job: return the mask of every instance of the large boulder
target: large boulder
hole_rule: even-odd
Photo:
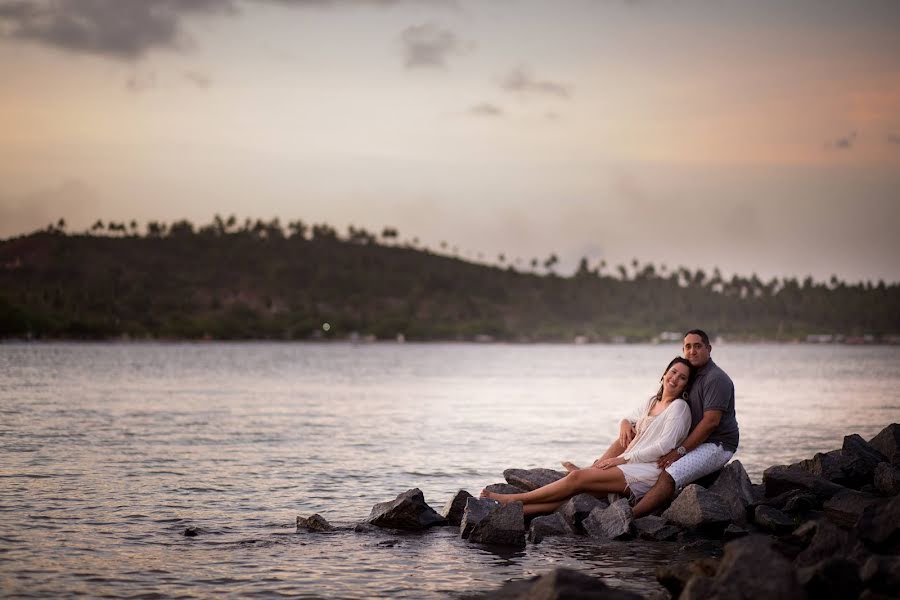
[[[470,497],[466,501],[460,524],[460,537],[467,539],[476,525],[482,521],[489,514],[500,507],[499,503],[493,500]]]
[[[858,528],[859,536],[866,545],[879,552],[896,553],[900,552],[900,495],[892,497],[885,505],[874,505],[865,509],[858,522]]]
[[[449,525],[459,526],[462,520],[466,505],[467,500],[474,497],[470,493],[465,490],[459,490],[448,502],[441,511],[441,515]]]
[[[460,600],[640,600],[641,596],[635,593],[610,587],[600,578],[590,576],[567,568],[559,568],[531,579],[507,581],[498,589],[464,597]]]
[[[885,455],[867,442],[857,434],[852,434],[844,438],[841,454],[846,459],[852,460],[855,480],[853,487],[857,488],[867,483],[871,483],[877,465],[888,460]]]
[[[375,505],[372,509],[366,523],[385,528],[408,530],[419,530],[436,525],[445,524],[445,519],[435,511],[425,502],[423,494],[418,488],[414,488],[398,495],[395,500],[383,502]]]
[[[528,533],[528,540],[533,543],[540,543],[544,538],[554,536],[572,536],[574,532],[561,513],[553,513],[553,514],[537,517],[531,520]]]
[[[862,584],[859,574],[859,568],[854,562],[842,557],[830,557],[812,566],[798,569],[796,577],[805,590],[809,598],[828,600],[844,600],[848,598],[857,598],[862,589]]]
[[[509,484],[528,491],[534,490],[565,477],[567,473],[550,469],[540,468],[526,470],[522,469],[507,469],[503,472],[503,476]]]
[[[690,484],[684,488],[679,495],[662,515],[664,519],[681,527],[708,533],[720,533],[731,521],[731,512],[729,507],[720,496],[696,484]]]
[[[607,502],[587,493],[583,493],[572,497],[558,508],[555,512],[561,514],[572,529],[577,530],[581,525],[583,521],[594,509],[599,507],[604,508],[608,506]]]
[[[683,600],[695,600],[711,598],[766,598],[766,600],[792,600],[805,597],[804,592],[797,581],[793,565],[773,548],[769,539],[762,536],[749,536],[727,543],[716,573],[712,577],[696,576],[689,581],[679,598]]]
[[[889,462],[896,466],[900,466],[900,424],[894,423],[885,428],[869,441],[869,445],[884,455]]]
[[[670,524],[660,516],[649,515],[644,517],[634,520],[634,527],[638,537],[642,539],[654,541],[668,541],[673,540],[677,537],[681,530],[676,526]]]
[[[836,494],[824,503],[823,507],[826,518],[838,525],[845,528],[855,527],[863,513],[869,507],[884,504],[884,499],[852,490],[846,490]]]
[[[626,499],[622,498],[612,503],[606,508],[599,507],[594,509],[582,523],[583,528],[591,537],[602,540],[626,539],[632,536],[634,518],[631,507]]]
[[[900,491],[900,468],[897,467],[887,462],[883,462],[876,466],[873,481],[874,485],[877,491],[885,495],[897,495]]]
[[[801,536],[801,530],[805,530],[802,536],[808,538],[810,529],[814,531],[806,548],[794,559],[794,564],[799,568],[812,566],[826,559],[839,556],[844,558],[857,543],[855,533],[844,530],[828,521],[822,520],[810,525],[805,524],[796,530],[794,536]]]
[[[516,546],[524,546],[526,535],[524,521],[524,509],[522,503],[515,501],[499,507],[491,512],[473,527],[468,539],[472,542],[493,545]]]
[[[525,493],[529,490],[512,485],[508,483],[503,482],[501,483],[496,483],[488,485],[484,489],[488,492],[502,494],[512,494]]]
[[[714,576],[718,569],[719,559],[705,558],[689,562],[675,562],[655,567],[655,574],[657,581],[670,592],[672,598],[679,598],[682,591],[689,581],[696,576],[709,578]]]
[[[812,458],[796,463],[790,467],[799,469],[837,484],[858,489],[867,483],[871,482],[871,470],[864,461],[852,455],[845,455],[842,450],[834,450],[826,453],[816,453]]]
[[[765,487],[765,494],[767,498],[776,497],[789,491],[796,490],[812,493],[824,501],[846,488],[821,477],[816,476],[804,470],[789,466],[780,465],[771,467],[764,471],[763,480]]]
[[[747,522],[746,512],[747,506],[755,501],[755,494],[749,477],[739,460],[734,460],[723,468],[715,482],[708,489],[722,498],[728,506],[731,514],[732,521],[739,525]]]
[[[793,519],[778,509],[768,506],[756,506],[754,517],[754,522],[760,528],[776,535],[783,535],[789,533],[794,530],[796,524]]]
[[[298,515],[296,518],[296,528],[313,532],[322,532],[331,531],[335,528],[328,523],[329,522],[318,514],[314,514],[308,517],[302,517]]]
[[[874,555],[869,557],[861,569],[860,574],[863,582],[866,587],[880,593],[897,595],[900,590],[900,556],[890,556]]]

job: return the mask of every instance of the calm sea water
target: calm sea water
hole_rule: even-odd
[[[646,592],[657,589],[652,566],[670,560],[678,545],[633,543],[598,547],[582,541],[550,542],[502,553],[462,542],[449,527],[422,535],[358,534],[349,530],[321,535],[294,532],[294,516],[318,512],[338,526],[363,521],[374,504],[415,486],[438,511],[458,488],[477,494],[485,484],[501,481],[503,468],[557,467],[562,459],[588,464],[612,441],[618,420],[655,388],[665,364],[679,351],[678,345],[612,346],[428,344],[376,345],[231,343],[173,344],[0,344],[0,590],[4,597],[66,595],[125,597],[441,597],[488,588],[564,565],[607,578],[612,585]],[[841,446],[842,436],[855,432],[869,438],[890,422],[900,421],[900,347],[720,345],[712,356],[735,379],[741,443],[737,456],[756,482],[766,466],[800,459]],[[188,525],[201,528],[196,539],[181,535]]]

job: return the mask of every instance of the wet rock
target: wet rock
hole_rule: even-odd
[[[474,497],[468,491],[464,490],[459,490],[444,507],[440,515],[446,520],[449,525],[460,526],[465,509],[467,500]]]
[[[889,500],[886,504],[880,506],[876,505],[865,509],[858,523],[858,534],[865,544],[876,551],[888,553],[900,553],[900,494]]]
[[[594,577],[570,569],[560,568],[528,580],[507,581],[501,588],[465,597],[461,600],[573,600],[577,599],[590,600],[640,600],[641,596],[635,593],[610,587],[600,578]]]
[[[186,537],[194,537],[198,536],[200,531],[198,527],[190,526],[184,530],[183,535]]]
[[[798,581],[803,587],[809,598],[828,600],[844,600],[848,598],[857,598],[862,588],[862,582],[860,578],[858,566],[853,562],[843,557],[832,557],[819,562],[812,566],[798,569],[797,574]]]
[[[708,489],[722,498],[728,506],[731,514],[731,519],[738,524],[745,524],[747,519],[746,512],[747,506],[753,503],[756,499],[750,479],[740,461],[734,460],[725,466],[720,472],[716,480]]]
[[[666,520],[659,516],[651,515],[634,520],[634,527],[638,537],[648,540],[657,541],[669,541],[673,540],[677,537],[681,530],[677,527],[666,522]]]
[[[821,509],[822,503],[818,497],[812,494],[800,492],[793,495],[784,504],[783,511],[790,514],[804,514],[814,510]]]
[[[369,534],[379,532],[381,531],[381,528],[375,526],[365,522],[361,522],[354,525],[353,531],[356,533]]]
[[[531,522],[528,533],[528,540],[533,543],[540,543],[545,537],[558,536],[568,536],[574,533],[572,529],[561,513],[553,513],[553,514],[534,518]]]
[[[887,462],[882,462],[876,467],[873,479],[876,490],[880,493],[886,495],[897,495],[900,491],[900,468],[894,466]]]
[[[765,598],[769,600],[791,600],[803,597],[803,591],[796,579],[793,565],[773,548],[768,538],[761,536],[749,536],[731,542],[727,544],[715,575],[711,577],[695,576],[687,584],[680,597],[684,600],[694,600],[714,597],[721,598]]]
[[[695,577],[701,577],[710,578],[714,576],[718,568],[719,563],[718,559],[706,558],[688,562],[682,562],[659,566],[655,570],[655,575],[658,582],[670,592],[673,598],[678,598],[689,581]]]
[[[599,507],[594,509],[582,523],[583,529],[592,537],[598,539],[624,539],[632,537],[633,524],[634,520],[632,510],[626,499],[622,498],[612,503],[606,508]]]
[[[872,555],[865,563],[860,571],[862,581],[866,587],[881,593],[897,595],[900,590],[900,556],[892,556]]]
[[[507,469],[503,472],[503,476],[509,484],[523,489],[527,491],[531,491],[558,480],[566,476],[567,473],[549,469],[539,468],[526,470],[522,469]]]
[[[502,494],[515,494],[527,492],[529,490],[505,483],[497,483],[489,485],[484,488],[487,492]]]
[[[605,508],[609,505],[607,502],[587,493],[582,493],[571,498],[556,510],[557,513],[561,514],[572,529],[578,529],[583,521],[590,513],[594,509],[598,507]]]
[[[871,481],[871,470],[863,459],[849,455],[845,455],[840,449],[825,453],[816,453],[813,458],[791,465],[791,467],[801,469],[815,476],[821,477],[836,484],[857,489],[861,486]]]
[[[767,506],[758,506],[755,511],[754,516],[754,521],[758,527],[776,535],[781,535],[789,533],[795,529],[795,522],[787,515],[775,508]]]
[[[729,524],[723,532],[722,536],[722,540],[726,542],[743,537],[749,535],[749,530],[743,527],[733,524]]]
[[[844,490],[825,502],[823,506],[826,518],[838,525],[845,528],[850,528],[855,526],[866,509],[870,506],[876,506],[882,504],[884,500],[879,497],[850,490]]]
[[[486,517],[491,512],[499,508],[500,505],[496,501],[488,499],[482,499],[471,497],[466,500],[466,502],[460,524],[460,537],[466,539],[470,536],[472,529]]]
[[[900,424],[894,423],[885,428],[869,441],[869,445],[886,457],[887,461],[896,466],[900,466]]]
[[[731,512],[724,500],[716,494],[694,483],[685,487],[682,492],[662,515],[668,521],[682,527],[708,533],[720,533],[731,521]]]
[[[808,567],[826,559],[838,556],[844,556],[850,547],[856,543],[855,536],[831,523],[823,520],[815,523],[815,531],[810,540],[808,545],[796,558],[794,562],[797,567]],[[808,526],[804,525],[794,531],[795,536],[801,529]]]
[[[444,524],[445,520],[425,502],[423,494],[418,488],[414,488],[398,495],[395,500],[376,504],[372,509],[366,522],[379,527],[406,530],[419,530],[436,525]]]
[[[298,530],[303,529],[313,532],[321,532],[330,531],[334,529],[328,522],[328,521],[318,514],[314,514],[308,517],[296,516],[296,526]]]
[[[852,462],[852,470],[854,481],[852,487],[857,488],[872,481],[875,469],[878,464],[888,460],[883,454],[857,434],[852,434],[844,438],[841,454],[844,458]]]
[[[514,546],[524,546],[526,536],[524,522],[524,511],[522,502],[511,502],[490,512],[473,527],[469,536],[469,541],[484,544]]]
[[[800,469],[782,465],[770,467],[764,471],[763,478],[767,497],[771,498],[793,490],[798,490],[811,493],[824,501],[846,488]]]

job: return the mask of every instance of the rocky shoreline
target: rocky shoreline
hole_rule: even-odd
[[[460,537],[470,543],[518,548],[555,536],[577,536],[602,545],[633,539],[711,545],[710,557],[689,562],[673,562],[656,568],[656,578],[672,598],[830,598],[875,600],[900,597],[900,425],[894,423],[868,441],[855,434],[845,437],[842,447],[790,465],[771,466],[764,472],[762,484],[753,484],[739,461],[733,461],[720,471],[684,488],[667,508],[654,515],[634,520],[628,499],[611,496],[603,500],[584,493],[570,499],[552,514],[526,519],[520,502],[503,505],[458,490],[439,513],[426,503],[422,492],[415,488],[374,506],[367,519],[353,528],[360,533],[378,530],[422,531],[435,526],[458,527]],[[509,582],[497,590],[483,592],[469,598],[530,598],[641,598],[639,594],[607,586],[601,579],[566,569],[556,569],[530,580]],[[503,473],[505,482],[487,486],[491,491],[513,493],[532,490],[566,475],[551,469],[508,469]],[[335,529],[319,514],[296,518],[297,531],[326,532]]]

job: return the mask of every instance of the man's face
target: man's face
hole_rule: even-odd
[[[696,368],[702,367],[708,363],[710,359],[711,346],[705,344],[700,336],[696,334],[689,334],[684,339],[684,346],[683,350],[685,358]]]

